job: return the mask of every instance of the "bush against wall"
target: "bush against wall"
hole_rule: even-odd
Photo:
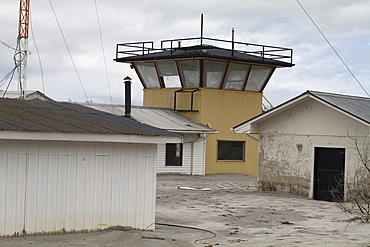
[[[338,207],[343,211],[348,213],[352,215],[352,220],[358,220],[362,223],[370,223],[370,149],[370,142],[368,138],[362,139],[355,138],[351,137],[354,142],[355,147],[359,164],[359,165],[352,174],[348,175],[345,184],[345,200],[341,202],[338,199],[337,203]],[[336,193],[335,189],[332,190],[333,195]]]

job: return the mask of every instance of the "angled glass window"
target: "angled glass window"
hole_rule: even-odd
[[[181,79],[184,87],[199,87],[199,78],[200,80],[199,71],[199,61],[197,60],[190,60],[188,61],[178,61],[178,63]]]
[[[223,87],[223,89],[239,90],[243,90],[243,88],[250,66],[251,65],[232,63],[230,63],[228,69],[225,81]]]
[[[204,87],[209,88],[220,88],[221,83],[225,70],[227,63],[225,62],[221,62],[208,60],[204,60]]]
[[[146,88],[160,88],[160,85],[154,63],[136,63],[133,65],[135,65],[141,77]]]
[[[156,62],[156,63],[158,70],[159,77],[163,82],[166,88],[180,88],[181,84],[179,76],[177,70],[176,65],[174,61],[162,61],[160,62]]]
[[[265,84],[268,77],[274,68],[274,67],[257,66],[253,65],[249,76],[245,90],[246,91],[261,91],[263,85]]]

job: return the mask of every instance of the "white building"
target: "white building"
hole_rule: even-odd
[[[111,226],[119,226],[153,230],[155,217],[156,174],[157,144],[181,143],[181,137],[173,133],[140,123],[134,120],[99,111],[76,104],[52,102],[0,99],[0,236],[45,233],[87,231],[105,228]]]
[[[131,117],[136,120],[143,123],[178,134],[183,136],[183,143],[163,143],[158,145],[157,162],[157,174],[170,173],[193,175],[205,175],[205,148],[207,135],[217,133],[217,131],[196,121],[181,114],[176,111],[166,108],[136,106],[132,106],[131,111]],[[81,104],[98,110],[112,113],[121,116],[125,115],[125,105],[117,105],[93,103],[79,103]]]
[[[50,98],[41,92],[36,90],[27,90],[29,91],[25,91],[26,100],[33,100],[48,101],[52,101],[54,100]],[[21,92],[19,91],[9,91],[3,92],[5,91],[0,91],[0,96],[1,98],[5,98],[20,99],[21,97]]]
[[[345,186],[348,179],[361,164],[355,143],[362,144],[369,143],[370,111],[370,99],[359,97],[318,92],[308,91],[301,95],[280,105],[233,128],[235,133],[242,133],[256,139],[252,134],[259,134],[259,151],[258,184],[259,189],[299,193],[315,199],[334,200],[331,189],[339,184],[337,196],[343,199],[345,192]],[[365,148],[366,153],[369,147],[363,146],[359,149]]]

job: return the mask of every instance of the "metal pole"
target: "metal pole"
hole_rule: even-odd
[[[203,12],[201,15],[201,44],[200,44],[202,48],[203,42]]]
[[[234,56],[234,28],[232,28],[232,56]]]
[[[127,118],[131,118],[131,78],[128,76],[124,78],[125,90],[125,117]]]

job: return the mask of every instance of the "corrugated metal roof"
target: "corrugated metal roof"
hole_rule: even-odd
[[[77,104],[62,102],[31,101],[11,99],[0,99],[0,130],[19,131],[59,132],[72,133],[116,134],[155,136],[178,136],[178,135],[134,120],[104,112]]]
[[[173,132],[182,133],[182,132],[205,133],[215,133],[215,130],[181,114],[176,111],[166,108],[147,107],[137,106],[132,106],[131,112],[131,116],[138,121],[153,126]],[[93,103],[90,104],[86,103],[80,103],[80,104],[99,110],[109,112],[114,114],[123,116],[125,113],[125,109],[124,105],[116,105]]]
[[[324,101],[332,106],[337,108],[343,111],[370,124],[370,98],[364,97],[345,95],[313,91],[307,91],[307,93],[312,95]]]

